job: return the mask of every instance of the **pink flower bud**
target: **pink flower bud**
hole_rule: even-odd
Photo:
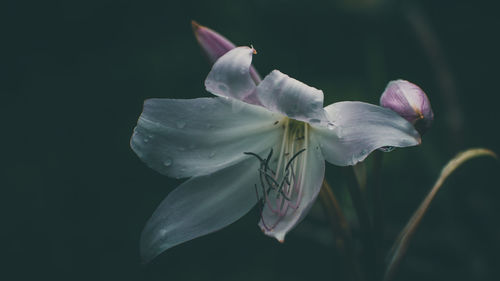
[[[429,99],[425,93],[421,88],[414,84],[405,80],[396,80],[388,83],[388,84],[380,99],[380,105],[394,111],[414,125],[417,131],[422,135],[431,127],[434,116]]]
[[[236,47],[235,45],[226,38],[218,33],[210,29],[199,24],[194,20],[190,23],[192,23],[192,28],[197,40],[202,48],[212,64],[220,57],[230,50]]]
[[[206,27],[199,24],[193,20],[191,23],[195,36],[201,47],[211,63],[215,63],[219,58],[229,51],[236,47],[233,43],[223,36],[209,28]],[[252,65],[249,73],[256,84],[260,83],[261,79],[259,75]]]

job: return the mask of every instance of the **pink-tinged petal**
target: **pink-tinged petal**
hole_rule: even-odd
[[[141,235],[140,249],[143,262],[148,262],[167,249],[187,241],[216,231],[236,221],[248,212],[256,203],[255,185],[258,181],[258,172],[259,162],[245,154],[246,160],[209,175],[192,178],[181,185],[169,194],[158,207],[147,223]]]
[[[291,118],[313,124],[324,123],[326,122],[325,114],[323,108],[323,92],[315,88],[311,87],[276,70],[274,70],[264,78],[264,79],[258,86],[255,93],[263,106],[274,112],[278,112]]]
[[[430,102],[426,94],[421,88],[414,84],[405,80],[396,80],[388,83],[388,84],[380,99],[380,105],[384,107],[389,108],[397,113],[415,126],[421,135],[431,127],[434,117]]]
[[[275,193],[271,193],[264,201],[265,203],[262,212],[262,217],[259,225],[265,234],[275,238],[280,242],[284,242],[286,234],[296,226],[305,217],[312,206],[321,188],[325,170],[325,162],[318,142],[315,136],[310,135],[306,141],[306,150],[296,157],[297,165],[295,169],[296,173],[289,190],[287,194],[288,200],[283,196],[277,197]]]
[[[195,36],[201,47],[211,63],[215,63],[215,61],[228,52],[236,47],[234,44],[225,37],[211,29],[206,27],[199,24],[195,21],[192,21],[192,25]],[[250,75],[256,84],[260,83],[261,79],[260,76],[253,66],[251,66],[250,71]]]
[[[411,124],[392,110],[371,104],[360,102],[340,102],[327,106],[325,110],[330,123],[325,127],[315,127],[311,129],[311,133],[317,136],[322,150],[326,160],[331,163],[340,166],[353,165],[363,160],[374,150],[383,147],[405,147],[417,145],[421,142],[420,136]]]
[[[252,56],[255,52],[254,48],[244,47],[238,47],[228,52],[217,60],[213,66],[205,81],[205,86],[208,91],[216,95],[245,101],[253,92],[256,86],[250,75],[250,68],[252,60]]]
[[[277,143],[281,138],[278,122],[282,116],[274,114],[259,106],[251,105],[233,99],[215,98],[199,98],[187,100],[161,99],[150,99],[145,101],[143,110],[131,139],[131,146],[142,161],[155,170],[165,175],[178,178],[205,175],[234,164],[246,157],[242,152],[249,151],[260,151],[271,143]],[[232,111],[236,106],[239,110],[237,114]]]

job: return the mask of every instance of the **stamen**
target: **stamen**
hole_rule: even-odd
[[[292,157],[289,161],[286,166],[285,171],[287,171],[290,165],[295,158],[307,149],[304,148],[302,149],[292,156]]]
[[[279,223],[286,214],[289,207],[296,209],[299,204],[301,196],[301,191],[298,185],[299,181],[295,178],[294,161],[298,156],[306,150],[305,147],[294,154],[288,161],[285,167],[281,180],[277,180],[277,173],[272,170],[269,166],[273,153],[273,149],[272,148],[266,158],[263,158],[257,154],[252,152],[244,152],[244,154],[256,157],[260,161],[260,166],[258,170],[262,192],[262,196],[259,195],[257,184],[254,185],[258,203],[261,210],[261,218],[262,224],[266,230],[271,231]],[[263,205],[267,205],[269,210],[278,216],[277,220],[271,225],[267,224],[263,216]],[[272,201],[269,197],[271,191],[276,193],[275,201],[275,206],[270,202]],[[298,192],[296,199],[293,205],[291,203],[294,191]]]

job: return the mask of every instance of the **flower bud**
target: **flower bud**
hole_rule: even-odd
[[[215,63],[216,60],[227,52],[236,46],[226,38],[218,33],[206,27],[199,25],[196,21],[192,21],[193,31],[195,35],[197,40],[202,48],[209,59],[211,63]]]
[[[421,88],[414,84],[405,80],[396,80],[388,83],[388,84],[380,99],[380,105],[394,111],[414,125],[416,130],[422,135],[431,127],[433,121],[434,115],[428,98],[424,91]]]
[[[233,43],[223,36],[209,28],[206,27],[199,24],[194,20],[190,23],[192,24],[193,31],[198,42],[211,63],[215,63],[215,61],[223,55],[236,47]],[[261,80],[259,75],[253,66],[252,66],[250,70],[250,75],[257,85]]]

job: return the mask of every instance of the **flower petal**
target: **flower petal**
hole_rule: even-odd
[[[208,91],[216,95],[238,99],[243,101],[253,92],[256,86],[250,75],[250,68],[252,60],[252,56],[255,51],[253,48],[245,47],[238,47],[231,50],[217,60],[213,66],[205,81],[205,86]]]
[[[361,102],[339,102],[326,107],[327,116],[330,122],[327,127],[314,127],[311,132],[317,135],[322,150],[327,161],[333,164],[342,166],[353,165],[360,161],[364,160],[373,150],[386,146],[397,147],[404,147],[418,145],[421,141],[418,133],[411,124],[392,110],[378,106]]]
[[[282,117],[272,113],[259,106],[251,105],[232,99],[228,100],[221,98],[200,98],[188,100],[160,99],[150,99],[145,101],[143,112],[140,117],[131,140],[131,147],[141,159],[153,169],[165,175],[178,178],[205,175],[234,164],[246,157],[243,152],[258,152],[271,143],[277,143],[282,135],[277,122]],[[239,109],[238,114],[234,113],[235,108]]]
[[[323,92],[315,88],[311,87],[276,70],[274,70],[264,78],[264,79],[258,86],[256,90],[256,94],[262,105],[272,111],[281,113],[291,118],[310,123],[318,123],[326,120],[323,108]]]
[[[303,219],[304,219],[319,193],[324,178],[325,166],[325,162],[318,142],[314,135],[309,135],[307,140],[306,149],[303,154],[302,158],[298,160],[298,173],[296,176],[300,185],[298,189],[300,193],[298,202],[285,202],[281,209],[285,209],[284,215],[279,213],[272,205],[266,204],[262,212],[262,218],[259,225],[264,233],[275,238],[284,243],[285,235]]]
[[[257,183],[259,162],[245,154],[246,159],[235,165],[216,172],[210,175],[192,178],[181,185],[169,194],[158,207],[148,222],[141,236],[141,256],[144,262],[147,262],[169,248],[197,237],[205,235],[218,230],[234,222],[248,212],[257,201],[254,185]]]

